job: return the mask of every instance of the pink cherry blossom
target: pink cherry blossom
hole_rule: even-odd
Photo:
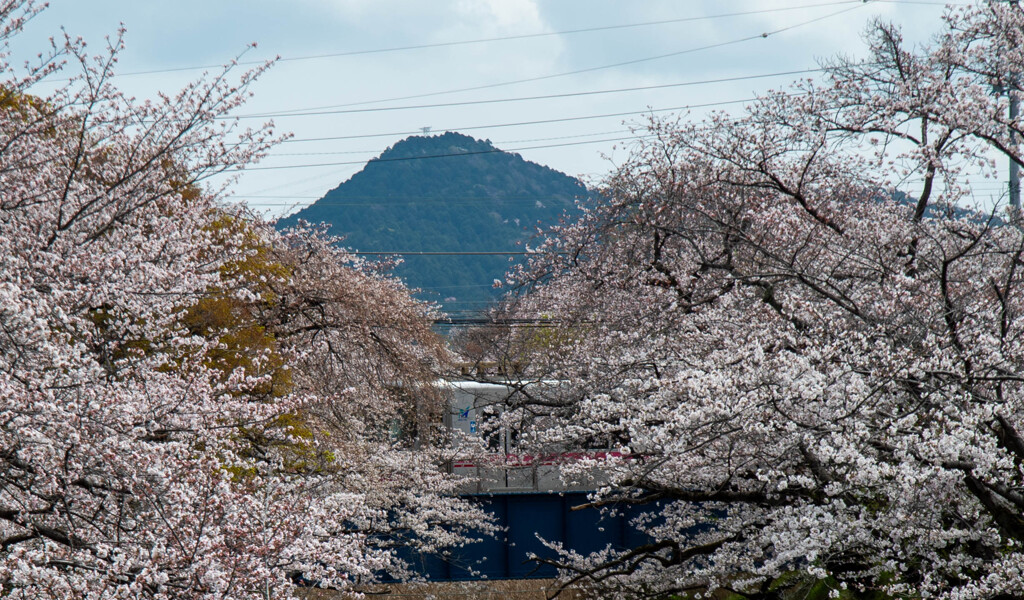
[[[663,502],[662,508],[637,524],[652,540],[643,547],[586,556],[565,552],[560,562],[565,583],[590,586],[598,597],[657,596],[726,588],[753,598],[774,598],[817,581],[839,588],[958,599],[1019,597],[1024,586],[1024,238],[1012,212],[971,204],[972,178],[995,174],[994,156],[1021,161],[1022,121],[1009,119],[1006,96],[991,93],[995,83],[1019,98],[1016,73],[1024,66],[1024,12],[1003,2],[949,10],[942,30],[928,48],[909,48],[892,26],[879,22],[867,37],[872,56],[867,61],[833,60],[822,81],[805,81],[761,97],[741,116],[716,115],[701,123],[654,121],[649,127],[652,138],[606,181],[601,198],[576,222],[557,227],[529,266],[512,276],[524,292],[507,308],[513,315],[557,325],[555,334],[521,327],[515,347],[530,349],[532,377],[566,382],[557,401],[517,401],[507,418],[532,426],[520,438],[541,448],[628,447],[631,454],[566,465],[567,478],[602,469],[609,484],[593,496],[595,504],[608,507]]]
[[[263,599],[292,597],[297,582],[348,589],[385,571],[407,572],[392,550],[403,543],[438,552],[466,541],[467,527],[484,523],[480,511],[452,496],[458,484],[436,467],[444,452],[424,424],[412,444],[388,438],[387,423],[405,413],[406,422],[426,422],[438,399],[430,383],[447,358],[429,329],[433,309],[411,300],[403,284],[356,261],[319,232],[304,230],[278,235],[268,223],[222,207],[212,177],[232,173],[260,157],[274,140],[270,127],[242,130],[229,114],[249,96],[249,86],[264,68],[238,75],[229,67],[174,94],[140,102],[124,96],[111,82],[120,41],[93,57],[81,41],[67,37],[25,73],[3,61],[0,89],[0,597],[15,599]],[[233,363],[217,358],[238,345],[227,330],[189,330],[189,313],[211,294],[220,294],[270,342]],[[36,10],[25,1],[0,2],[5,40]],[[52,94],[36,96],[32,84],[58,73],[72,80]],[[236,264],[262,252],[279,270],[237,272]],[[268,387],[272,372],[289,372],[289,387]],[[241,228],[219,226],[227,218],[246,223]],[[279,424],[300,419],[305,431]]]

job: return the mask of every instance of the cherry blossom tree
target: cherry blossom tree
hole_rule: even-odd
[[[401,284],[345,253],[315,231],[276,234],[270,225],[220,205],[212,177],[228,175],[261,156],[273,141],[271,129],[242,130],[229,117],[262,69],[234,76],[230,67],[173,95],[142,102],[126,97],[112,84],[119,40],[94,57],[80,40],[65,38],[25,71],[0,61],[5,80],[0,86],[0,596],[13,599],[126,598],[286,598],[299,583],[345,588],[385,571],[403,571],[391,548],[406,536],[428,552],[464,541],[464,528],[482,518],[479,511],[445,494],[456,484],[436,469],[428,421],[439,400],[427,385],[446,357],[429,330],[431,309],[412,301]],[[7,41],[37,9],[23,0],[0,1],[1,36]],[[416,437],[420,450],[388,435],[386,426],[396,417],[423,424]],[[36,84],[58,72],[72,79],[55,92],[39,95]]]
[[[633,549],[582,556],[566,552],[558,561],[566,584],[586,585],[603,597],[647,597],[725,589],[749,598],[777,598],[798,592],[869,593],[948,598],[1020,598],[1024,587],[1024,238],[1013,213],[973,204],[972,183],[996,175],[994,155],[1021,161],[1022,120],[1008,118],[1007,95],[1021,96],[1014,72],[1024,66],[1024,16],[1016,5],[991,3],[947,11],[943,30],[928,47],[909,49],[892,26],[878,22],[868,35],[870,59],[832,61],[820,82],[804,81],[760,98],[739,118],[718,114],[701,123],[653,122],[649,140],[606,183],[602,199],[575,223],[556,228],[527,269],[513,275],[528,291],[513,302],[520,319],[544,319],[560,328],[533,357],[533,377],[564,381],[560,397],[510,405],[507,418],[534,424],[519,440],[549,449],[603,447],[618,451],[564,465],[567,478],[601,468],[609,481],[592,502],[609,508],[642,503],[661,507],[637,523],[651,542]],[[523,328],[517,348],[528,348],[535,333]]]

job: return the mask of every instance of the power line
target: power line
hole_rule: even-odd
[[[688,81],[678,83],[587,91],[504,98],[384,107],[357,108],[303,112],[286,111],[257,113],[238,115],[232,118],[245,119],[260,119],[284,117],[320,116],[326,115],[397,111],[464,106],[567,98],[628,92],[715,84],[805,74],[826,71],[827,68],[819,67],[770,73]]]
[[[457,196],[417,195],[383,196],[382,195],[359,195],[345,196],[344,200],[330,202],[334,205],[356,206],[369,205],[377,206],[382,201],[398,204],[413,204],[421,202],[430,202],[443,199],[445,203],[456,203],[499,202],[503,204],[519,202],[523,203],[540,201],[555,203],[572,201],[575,197],[567,196]],[[322,197],[307,196],[304,198],[320,198]],[[364,202],[353,202],[349,200],[360,200]]]
[[[556,321],[544,319],[532,319],[518,318],[494,319],[470,317],[454,317],[456,318],[438,319],[434,321],[434,325],[449,325],[456,326],[463,325],[508,326],[512,325],[523,326],[554,326],[566,323],[563,321]]]
[[[690,17],[576,29],[463,40],[347,51],[307,55],[277,57],[276,59],[236,61],[231,65],[244,66],[255,66],[264,64],[269,60],[282,63],[343,57],[376,54],[497,42],[624,29],[753,15],[857,3],[899,4],[941,7],[948,6],[969,6],[969,3],[917,0],[838,0],[831,2],[823,2],[796,6]],[[214,64],[162,68],[116,73],[114,77],[124,77],[225,68],[230,65],[222,63]],[[49,81],[61,81],[65,79],[50,79]]]
[[[363,195],[349,196],[343,201],[324,201],[324,196],[270,196],[235,194],[227,198],[250,199],[304,199],[319,200],[316,206],[343,206],[348,207],[379,206],[383,203],[390,205],[414,205],[422,203],[432,203],[443,199],[436,196],[415,196],[403,195],[398,199],[392,197]],[[486,202],[499,202],[503,204],[515,203],[556,202],[565,202],[570,199],[563,197],[496,197],[476,196],[472,197],[450,196],[443,197],[445,206],[456,205],[471,205]],[[983,182],[970,185],[972,190],[989,191],[1005,191],[1005,183],[994,182],[990,183]],[[261,203],[260,206],[290,206],[303,203]],[[924,180],[906,180],[902,184],[921,184]],[[354,202],[349,200],[362,200],[362,202]]]
[[[662,108],[650,108],[643,110],[559,118],[470,126],[437,128],[438,131],[466,131],[535,125],[637,115],[708,107],[749,102],[759,99],[752,97],[742,99],[693,104]],[[423,130],[408,131],[309,138],[292,138],[281,143],[300,143],[399,136],[421,134]],[[820,71],[820,69],[810,69],[803,71],[798,71],[793,73],[800,73]],[[767,77],[768,75],[747,77],[752,78]]]
[[[359,255],[386,256],[507,256],[538,255],[543,254],[539,252],[521,251],[349,251],[348,254]]]
[[[733,104],[740,104],[757,100],[757,96],[748,98],[701,103],[659,108],[649,108],[641,110],[536,120],[480,125],[443,128],[444,131],[467,131],[536,125],[630,116],[696,109]],[[394,132],[310,138],[294,138],[282,141],[282,143],[297,143],[398,136],[420,134],[422,130]],[[257,193],[279,189],[283,187],[290,187],[331,176],[327,174],[313,177],[309,177],[279,185],[261,189]],[[320,196],[260,196],[235,193],[228,197],[284,199],[318,199]],[[262,206],[295,206],[308,203],[261,203]],[[350,161],[349,165],[363,165],[365,161]],[[812,72],[820,69],[808,69],[793,73]],[[770,75],[743,76],[752,79]],[[797,96],[803,94],[788,94],[788,96]]]
[[[550,32],[544,32],[421,44],[357,50],[307,55],[278,57],[275,61],[281,63],[396,52],[497,42],[626,29],[660,25],[772,13],[846,4],[860,3],[864,0],[835,0],[835,1],[776,8],[650,21],[634,23],[591,27]],[[207,64],[134,71],[116,74],[117,77],[124,77],[220,68],[227,66],[223,64]],[[265,64],[266,60],[235,61],[237,66],[252,66]]]
[[[432,196],[413,197],[403,196],[399,199],[383,196],[359,196],[351,198],[366,200],[361,202],[351,202],[347,200],[337,201],[316,201],[317,206],[334,206],[353,207],[390,205],[414,206],[418,204],[430,204],[443,200],[445,206],[460,205],[476,205],[486,202],[495,202],[504,205],[512,203],[531,204],[538,201],[557,203],[570,202],[572,198],[520,198],[468,197],[456,198]],[[259,206],[291,206],[311,203],[297,202],[261,202]],[[322,200],[325,196],[275,196],[270,198],[293,199]],[[242,194],[235,194],[227,197],[243,200],[267,198],[266,196],[253,196]]]
[[[509,153],[527,150],[572,146],[588,144],[628,141],[637,141],[651,136],[642,135],[627,137],[541,145],[516,148],[505,150],[495,148],[487,150],[431,155],[387,158],[379,158],[368,161],[347,161],[324,163],[255,167],[247,167],[245,171],[291,169],[351,165],[370,164],[374,163],[434,159],[454,157],[479,155],[497,153]]]
[[[275,191],[284,188],[293,189],[298,186],[306,185],[307,189],[310,183],[316,181],[321,181],[330,178],[336,181],[338,177],[347,173],[349,176],[358,170],[351,168],[335,172],[322,173],[318,175],[307,176],[300,179],[288,181],[267,187],[263,187],[253,192],[259,194]]]
[[[973,3],[962,3],[941,1],[913,0],[870,0],[874,3],[895,4],[916,5],[940,7],[953,6],[971,6]]]
[[[540,76],[488,84],[418,94],[340,104],[329,105],[264,114],[260,116],[286,116],[290,113],[297,114],[338,114],[334,112],[319,112],[322,110],[406,100],[488,89],[526,83],[541,81],[643,63],[741,43],[757,39],[765,39],[771,36],[803,26],[812,24],[859,8],[865,4],[861,2],[852,7],[812,19],[770,31],[722,42],[687,49],[674,52],[624,61]],[[339,111],[343,112],[362,112],[360,111]]]
[[[272,170],[321,167],[331,166],[358,165],[368,164],[376,162],[384,162],[418,160],[498,153],[510,153],[528,150],[583,145],[588,144],[629,141],[637,141],[651,137],[654,134],[647,134],[624,137],[540,145],[506,149],[493,148],[487,150],[417,156],[372,159],[368,161],[344,161],[324,163],[255,167],[249,167],[245,170]],[[684,108],[725,104],[726,103],[710,103],[702,105],[692,105]],[[648,110],[630,114],[637,114],[651,112],[655,110]],[[564,136],[571,138],[584,136]],[[670,109],[658,109],[661,111]]]
[[[245,197],[243,198],[268,199],[318,199],[322,196],[307,196],[285,195],[259,195],[237,194],[232,194],[227,198]]]
[[[479,283],[475,284],[462,284],[458,285],[436,286],[432,286],[429,291],[443,290],[447,289],[488,288],[493,288],[493,284],[489,283]]]
[[[461,127],[447,129],[463,131],[545,124],[627,116],[703,108],[755,101],[757,97],[676,106],[661,108],[650,108],[638,111],[629,111],[572,117],[568,117]],[[338,140],[416,134],[421,132],[420,131],[398,132],[344,136],[332,136],[316,138],[305,138],[286,140],[285,143],[292,142],[308,142]],[[257,193],[279,189],[283,187],[291,187],[315,180],[322,179],[332,175],[328,174],[309,177],[279,185],[261,189]],[[266,196],[270,198],[279,198],[283,199],[296,198],[316,199],[319,197],[305,196]],[[296,206],[309,203],[260,203],[261,205],[290,206]],[[253,198],[258,197],[244,194],[234,194],[227,197],[244,197]],[[365,161],[349,161],[348,165],[364,165]],[[249,169],[266,169],[269,167],[252,167]],[[760,76],[748,76],[752,78]]]
[[[538,142],[580,138],[585,137],[594,137],[604,135],[613,135],[632,132],[632,130],[624,130],[623,129],[581,134],[528,139],[497,141],[492,143],[497,145]],[[272,156],[308,156],[331,155],[366,154],[378,154],[381,150],[375,149],[373,150],[339,151],[305,152],[295,152],[273,153]]]

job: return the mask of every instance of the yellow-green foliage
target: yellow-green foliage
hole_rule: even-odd
[[[266,317],[280,301],[279,290],[285,287],[291,274],[290,267],[279,260],[274,250],[248,222],[223,213],[210,226],[216,242],[230,249],[235,258],[220,266],[220,284],[210,288],[205,296],[187,309],[183,323],[192,333],[219,342],[215,348],[207,351],[204,360],[206,366],[222,372],[226,377],[241,367],[249,375],[261,378],[259,383],[246,389],[246,393],[268,401],[285,396],[293,389],[292,373],[273,330],[273,325]],[[284,468],[295,472],[328,470],[336,457],[316,442],[327,434],[315,428],[305,414],[285,413],[268,423],[239,428],[239,438],[250,444],[254,452],[273,447],[284,455]],[[241,481],[254,475],[247,467],[227,467],[237,481]],[[237,294],[244,288],[246,295]]]
[[[522,328],[525,332],[521,340],[519,362],[529,362],[530,358],[540,355],[557,355],[566,347],[572,345],[587,334],[586,328],[582,326],[575,326],[549,327],[541,325],[536,327]],[[542,321],[550,316],[543,315]]]
[[[278,351],[276,339],[266,327],[255,321],[244,303],[221,292],[212,292],[211,296],[202,299],[190,307],[184,318],[185,326],[194,334],[219,340],[219,345],[207,352],[205,359],[206,366],[223,372],[226,376],[241,367],[252,376],[266,376],[265,380],[246,391],[258,396],[281,397],[290,391],[291,377],[284,360]]]
[[[0,111],[16,114],[21,120],[27,124],[39,121],[48,114],[52,116],[52,109],[41,98],[0,86]]]
[[[275,335],[259,317],[279,301],[273,284],[286,281],[288,274],[287,266],[274,261],[272,250],[244,220],[225,214],[218,217],[210,226],[216,240],[229,248],[238,258],[227,262],[220,267],[221,283],[209,289],[207,296],[190,306],[184,318],[183,325],[194,334],[218,341],[220,345],[206,354],[206,366],[222,371],[226,376],[240,368],[252,376],[265,377],[264,381],[246,392],[260,396],[280,398],[291,390],[291,375],[280,352]],[[236,291],[244,288],[255,301],[242,301]]]

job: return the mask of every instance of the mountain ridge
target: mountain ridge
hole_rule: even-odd
[[[394,143],[355,174],[308,207],[278,221],[279,228],[294,225],[298,219],[329,224],[332,235],[344,236],[343,246],[366,252],[522,252],[523,246],[541,228],[555,224],[563,215],[577,215],[577,202],[590,194],[579,180],[495,147],[492,142],[453,132],[436,135],[413,136]],[[497,296],[492,287],[493,279],[501,279],[511,264],[508,256],[455,255],[449,256],[421,256],[410,254],[394,272],[414,288],[420,288],[420,298],[442,303],[446,311],[454,314],[478,311]]]

